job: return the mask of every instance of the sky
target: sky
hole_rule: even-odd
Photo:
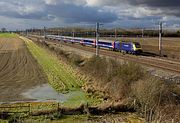
[[[162,21],[164,27],[169,28],[175,28],[180,29],[180,0],[0,0],[0,28],[4,27],[10,30],[22,29],[35,28],[43,28],[44,26],[49,27],[65,27],[70,26],[75,27],[79,26],[86,27],[95,27],[95,23],[98,22],[102,23],[104,27],[115,28],[113,27],[130,28],[156,28],[159,22]]]

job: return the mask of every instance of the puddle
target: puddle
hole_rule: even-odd
[[[38,86],[29,90],[26,92],[22,93],[22,95],[26,98],[32,99],[34,100],[43,102],[44,101],[55,101],[63,103],[64,102],[71,98],[80,94],[84,92],[80,91],[73,91],[65,94],[56,92],[50,85],[46,84],[45,84],[41,86]]]

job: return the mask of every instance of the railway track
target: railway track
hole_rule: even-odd
[[[100,49],[100,51],[99,49],[100,55],[106,56],[117,59],[120,59],[136,63],[142,64],[148,66],[157,68],[170,71],[170,72],[174,72],[180,74],[180,62],[176,61],[173,61],[159,58],[155,57],[141,56],[130,55],[128,54],[123,55],[122,53],[109,51],[104,49]],[[95,48],[92,47],[82,46],[78,44],[73,44],[61,42],[62,45],[64,45],[75,48],[80,49],[86,51],[95,53]],[[53,40],[54,43],[59,43],[59,41],[55,41]],[[52,42],[52,40],[51,40],[47,40],[45,41]]]
[[[117,58],[133,62],[149,66],[159,68],[165,70],[167,70],[173,72],[180,73],[180,64],[177,62],[171,62],[159,59],[155,58],[157,59],[147,57],[131,56],[127,54],[128,55],[123,55],[117,52],[108,51],[100,49],[100,54],[106,56],[114,58],[118,59]],[[76,48],[81,49],[86,51],[95,52],[95,50],[94,49],[89,47],[86,50],[86,47],[80,47],[76,45],[75,49]],[[68,43],[68,46],[74,47],[73,45],[69,45]]]

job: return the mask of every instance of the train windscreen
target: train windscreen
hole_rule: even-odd
[[[135,43],[136,48],[141,48],[141,45],[139,43]]]

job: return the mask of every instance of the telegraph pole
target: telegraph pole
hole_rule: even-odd
[[[117,29],[115,27],[115,42],[117,39]]]
[[[142,29],[142,39],[144,36],[144,29]]]
[[[60,30],[58,28],[58,37],[60,34]]]
[[[26,29],[26,35],[28,38],[28,29]]]
[[[45,26],[43,32],[44,30],[44,41],[45,43],[46,35],[46,28]]]
[[[99,56],[99,48],[98,44],[99,40],[99,22],[97,22],[96,25],[96,56]]]
[[[73,37],[75,37],[75,29],[73,29]]]
[[[162,56],[162,22],[160,22],[159,25],[159,56]]]

